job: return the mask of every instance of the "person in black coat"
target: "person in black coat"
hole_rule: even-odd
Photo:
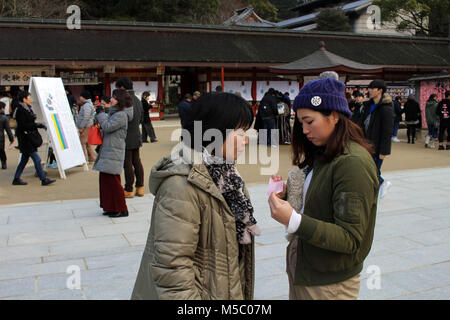
[[[192,97],[190,94],[186,94],[184,98],[178,105],[178,112],[180,119],[182,129],[183,128],[185,128],[189,118],[190,118],[191,114]]]
[[[394,112],[395,116],[394,121],[394,129],[392,137],[392,141],[395,142],[400,142],[400,141],[397,136],[398,134],[399,125],[402,119],[402,114],[404,113],[401,102],[402,98],[398,96],[396,97],[395,98],[393,103],[394,107]]]
[[[142,95],[141,101],[143,108],[143,113],[142,134],[142,142],[144,143],[148,143],[147,137],[150,137],[150,142],[156,142],[158,141],[156,137],[154,129],[152,125],[150,117],[150,113],[151,105],[149,104],[150,94],[148,91],[144,91]]]
[[[349,107],[352,113],[352,115],[351,120],[356,123],[358,124],[362,115],[361,113],[362,109],[362,105],[364,100],[364,95],[361,91],[356,90],[354,91],[353,91],[352,95],[354,99],[349,103]]]
[[[445,91],[445,99],[440,101],[436,109],[436,114],[439,118],[439,134],[438,138],[439,142],[439,146],[438,150],[444,150],[444,144],[443,146],[445,130],[447,133],[446,145],[445,149],[450,151],[450,90]]]
[[[142,103],[135,94],[133,90],[133,81],[127,77],[123,77],[117,80],[116,85],[116,89],[126,89],[132,98],[133,110],[133,118],[128,122],[128,126],[126,140],[126,149],[124,165],[125,181],[124,193],[126,198],[134,198],[133,190],[133,186],[136,177],[136,195],[140,197],[144,196],[144,171],[140,157],[139,150],[142,145],[142,139],[139,127],[143,120],[143,110]]]
[[[276,97],[276,93],[274,89],[270,88],[264,96],[261,101],[259,105],[258,111],[262,120],[264,130],[267,130],[267,145],[269,146],[273,145],[277,143],[277,141],[272,141],[273,137],[273,133],[276,128],[276,119],[278,112],[277,105],[278,101]]]
[[[5,137],[4,133],[6,130],[11,146],[14,142],[14,137],[10,128],[9,123],[9,119],[5,114],[5,109],[6,105],[5,103],[0,101],[0,157],[2,168],[2,169],[6,169],[7,167],[7,159],[6,154],[4,149],[5,147]]]
[[[392,135],[394,126],[394,111],[392,97],[386,93],[386,86],[383,80],[374,80],[369,85],[369,94],[370,100],[363,103],[362,117],[359,120],[359,125],[363,128],[367,140],[373,144],[375,152],[374,156],[374,160],[378,170],[380,187],[380,199],[384,196],[391,185],[390,181],[385,182],[381,175],[381,167],[384,160],[391,152]]]
[[[415,99],[414,95],[410,95],[407,100],[404,106],[405,119],[405,123],[407,126],[407,131],[408,143],[415,144],[416,126],[420,123],[421,111],[419,105]]]
[[[47,178],[41,164],[41,160],[37,152],[38,147],[33,136],[39,139],[40,135],[37,129],[39,128],[46,129],[45,125],[40,123],[36,123],[36,114],[33,112],[31,104],[32,100],[30,93],[23,91],[18,94],[19,104],[15,112],[17,124],[16,133],[19,145],[19,149],[22,155],[14,176],[13,185],[25,185],[28,183],[20,179],[22,173],[30,157],[32,158],[38,176],[43,186],[51,184],[56,181]]]

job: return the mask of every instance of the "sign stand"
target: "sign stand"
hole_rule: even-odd
[[[30,82],[29,90],[33,100],[38,104],[40,108],[35,108],[38,121],[46,124],[48,137],[45,156],[48,163],[48,152],[51,143],[52,148],[58,167],[61,179],[66,179],[65,170],[77,166],[84,165],[84,171],[89,171],[88,164],[83,151],[72,113],[61,78],[39,77],[31,77]]]

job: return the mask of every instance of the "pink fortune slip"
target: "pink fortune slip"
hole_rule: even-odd
[[[267,195],[269,197],[272,192],[279,193],[283,191],[283,180],[277,181],[277,182],[270,178],[268,186]]]

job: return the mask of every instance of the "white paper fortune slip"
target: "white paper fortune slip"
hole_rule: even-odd
[[[268,185],[267,196],[271,196],[270,195],[272,192],[279,193],[283,191],[283,180],[278,181],[274,181],[271,177]]]

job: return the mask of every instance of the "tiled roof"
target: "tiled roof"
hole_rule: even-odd
[[[178,63],[182,65],[193,62],[217,64],[228,63],[266,64],[271,65],[288,63],[306,56],[317,50],[319,41],[326,41],[327,50],[339,56],[360,63],[378,65],[417,66],[450,66],[449,39],[368,35],[361,35],[350,33],[282,30],[277,29],[212,26],[201,26],[166,24],[93,22],[82,21],[81,30],[68,30],[65,25],[65,21],[51,21],[21,20],[17,22],[6,19],[0,19],[0,60],[29,61],[49,60],[54,61],[86,61],[117,62],[124,61],[166,63]]]

